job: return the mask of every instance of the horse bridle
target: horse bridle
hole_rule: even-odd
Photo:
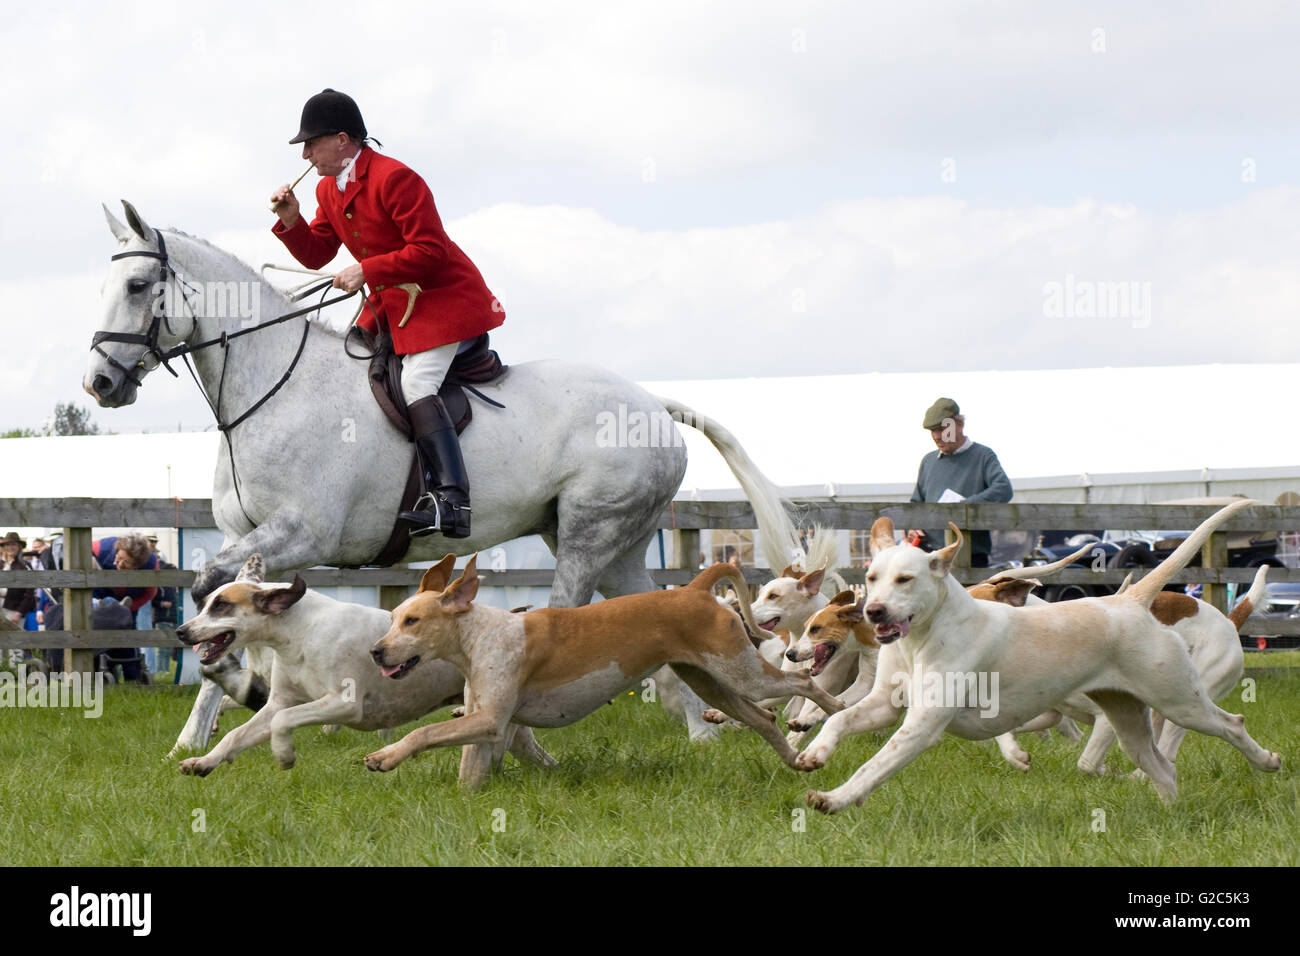
[[[145,369],[145,357],[151,355],[175,377],[179,374],[170,366],[169,359],[186,353],[186,349],[174,349],[164,352],[159,346],[158,338],[161,325],[165,323],[169,334],[176,335],[165,309],[160,310],[155,307],[152,321],[145,334],[102,331],[95,332],[92,339],[92,350],[96,351],[138,388],[142,386],[142,381],[133,374],[134,369]],[[160,261],[159,282],[165,284],[170,273],[185,290],[184,296],[188,307],[188,294],[193,288],[174,270],[169,261],[162,232],[154,230],[159,246],[158,251],[146,250],[127,251],[111,256],[111,261],[132,257],[154,258]],[[100,347],[102,342],[120,342],[128,344],[143,344],[147,348],[133,369],[126,366]],[[191,311],[192,333],[197,326],[197,319]]]

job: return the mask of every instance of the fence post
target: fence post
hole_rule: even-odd
[[[678,568],[694,571],[698,569],[699,562],[701,533],[698,529],[686,529],[674,531],[675,539],[676,560],[674,565]]]
[[[971,568],[971,532],[963,527],[961,531],[962,539],[962,544],[954,558],[952,566],[958,568]],[[951,529],[945,529],[945,545],[950,545],[956,541],[956,537]]]
[[[409,597],[410,589],[404,585],[381,585],[378,590],[379,607],[384,610],[392,611]]]
[[[98,565],[92,554],[92,529],[64,527],[64,569],[71,571],[85,571],[97,569]],[[87,631],[93,628],[92,615],[93,603],[91,590],[82,588],[64,588],[63,593],[64,627],[65,631]],[[65,651],[64,669],[66,673],[81,673],[84,680],[89,680],[94,671],[94,649],[69,649]]]
[[[1214,531],[1202,547],[1201,564],[1204,569],[1226,569],[1229,563],[1228,558],[1227,531]],[[1224,613],[1228,613],[1227,600],[1227,584],[1215,584],[1205,583],[1202,590],[1202,599]]]

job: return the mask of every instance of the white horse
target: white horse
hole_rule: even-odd
[[[503,379],[482,389],[505,408],[478,403],[473,422],[460,439],[473,490],[473,535],[456,541],[432,535],[414,539],[402,561],[470,554],[520,536],[540,534],[557,557],[551,606],[584,605],[598,589],[606,598],[655,588],[644,562],[648,543],[685,472],[686,454],[671,419],[695,425],[720,449],[754,506],[767,559],[777,569],[789,560],[798,538],[775,490],[726,430],[675,402],[655,398],[636,385],[598,368],[554,361],[512,364]],[[345,357],[343,335],[300,317],[193,351],[194,368],[220,422],[232,423],[272,390],[302,351],[291,376],[255,413],[224,433],[214,481],[213,517],[225,536],[222,551],[201,569],[192,588],[196,601],[233,577],[252,554],[261,553],[270,572],[327,564],[360,566],[375,559],[391,533],[412,457],[410,442],[386,419],[372,396],[364,365]],[[105,311],[82,385],[103,408],[134,403],[140,383],[170,348],[203,343],[256,324],[294,310],[295,305],[238,259],[200,240],[172,230],[154,231],[125,200],[126,225],[104,209],[119,246],[104,287]],[[230,662],[226,670],[206,672],[200,695],[173,752],[204,748],[224,690],[241,703],[260,708],[271,661],[250,661],[251,675]],[[626,415],[628,421],[660,422],[659,441],[609,441],[602,424]],[[705,705],[683,686],[692,736],[708,736],[713,728],[698,717]]]

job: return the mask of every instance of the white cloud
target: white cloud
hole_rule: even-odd
[[[1300,348],[1271,333],[1279,316],[1296,314],[1300,292],[1285,238],[1300,210],[1300,190],[1273,190],[1212,212],[1175,217],[1150,216],[1132,208],[1083,201],[1068,207],[983,208],[948,199],[847,200],[800,219],[722,229],[639,231],[609,222],[590,210],[501,205],[452,223],[453,236],[468,250],[505,305],[513,358],[560,354],[613,366],[633,378],[661,377],[667,368],[695,377],[893,370],[1072,367],[1208,361],[1295,361]],[[1136,283],[1150,287],[1150,314],[1137,312],[1052,317],[1045,304],[1047,283]]]
[[[565,354],[644,378],[831,371],[1294,360],[1296,348],[1283,329],[1300,299],[1292,262],[1299,142],[1290,113],[1298,11],[1269,5],[1167,12],[1108,1],[1075,10],[1028,3],[899,5],[765,2],[551,3],[320,3],[309,13],[245,1],[169,8],[137,2],[10,11],[0,86],[17,144],[9,151],[7,212],[0,222],[0,292],[5,298],[11,424],[37,424],[58,400],[75,399],[109,251],[97,204],[129,197],[151,222],[206,237],[253,263],[288,259],[270,233],[266,196],[302,171],[296,148],[287,145],[304,97],[328,84],[351,92],[391,152],[427,176],[450,227],[507,306],[508,322],[497,338],[509,361]],[[1066,278],[1150,282],[1153,318],[1145,330],[1119,320],[1049,320],[1043,313],[1043,285]],[[95,414],[116,429],[208,421],[191,383],[163,382],[152,378],[136,408]],[[335,55],[338,49],[397,51],[377,70],[371,57]],[[1242,159],[1257,160],[1258,184],[1240,182]],[[956,158],[957,183],[939,180],[942,158]],[[1106,29],[1106,53],[1089,49],[1096,27]]]
[[[611,367],[630,378],[718,377],[886,371],[1008,369],[1300,360],[1300,345],[1276,332],[1279,322],[1300,310],[1300,289],[1288,239],[1300,212],[1300,190],[1271,190],[1211,212],[1164,217],[1087,200],[1063,207],[988,208],[949,199],[846,200],[798,219],[716,229],[640,230],[611,222],[592,210],[501,204],[447,224],[451,235],[469,253],[507,309],[507,323],[494,337],[508,362],[558,356]],[[16,316],[33,316],[33,323],[12,320],[4,327],[11,382],[24,396],[7,410],[19,425],[49,415],[54,400],[76,399],[85,353],[101,312],[98,289],[107,268],[106,255],[97,273],[0,281],[0,295]],[[189,427],[203,427],[210,417],[187,379],[159,385],[167,376],[155,372],[136,409],[97,413],[107,428],[162,427],[182,414]],[[1050,284],[1136,283],[1149,289],[1149,310],[1097,315],[1052,311],[1047,290]],[[253,265],[290,260],[267,230],[219,233],[214,241]]]

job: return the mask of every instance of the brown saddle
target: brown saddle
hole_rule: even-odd
[[[459,436],[472,421],[473,413],[466,390],[471,391],[490,404],[503,407],[478,391],[473,386],[496,382],[509,369],[490,346],[488,332],[475,339],[471,347],[456,355],[438,394],[454,423]],[[385,329],[376,337],[361,329],[365,347],[371,354],[368,374],[373,395],[388,419],[412,442],[414,437],[406,401],[401,389],[401,357],[394,353],[390,337]],[[385,567],[391,565],[409,549],[410,538],[408,525],[398,519],[390,538],[371,564]],[[421,479],[413,448],[407,482],[397,511],[412,510],[420,493]]]

